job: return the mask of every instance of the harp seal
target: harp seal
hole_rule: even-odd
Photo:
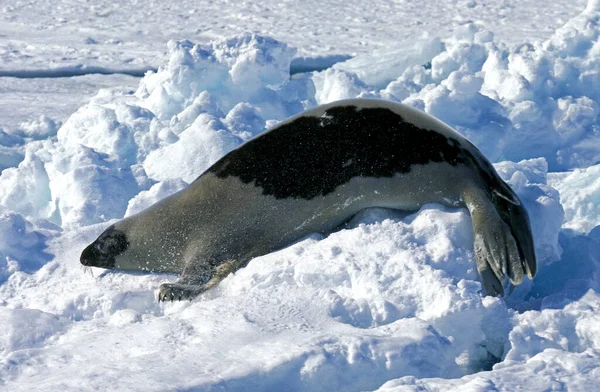
[[[319,106],[290,118],[225,155],[186,188],[146,209],[111,226],[83,251],[80,260],[83,265],[117,269],[180,273],[178,282],[161,284],[158,295],[159,301],[190,299],[218,284],[224,277],[242,267],[252,258],[281,248],[310,233],[330,231],[364,208],[379,207],[414,210],[426,203],[435,202],[454,207],[467,207],[472,217],[476,265],[485,291],[488,295],[503,295],[506,284],[519,285],[526,274],[530,279],[536,274],[536,260],[528,214],[516,194],[499,176],[491,164],[472,143],[445,124],[431,116],[401,104],[381,100],[351,99]]]

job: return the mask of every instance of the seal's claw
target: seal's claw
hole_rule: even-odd
[[[159,290],[158,297],[159,302],[165,302],[168,300],[172,302],[176,300],[180,301],[184,299],[192,300],[194,298],[203,291],[202,286],[198,285],[183,284],[177,283],[165,283],[160,286]]]

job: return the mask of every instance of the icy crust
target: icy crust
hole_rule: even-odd
[[[547,171],[589,165],[598,161],[598,1],[591,1],[585,12],[565,25],[548,41],[509,50],[494,42],[492,34],[472,24],[464,25],[449,40],[430,39],[403,64],[381,56],[372,68],[362,59],[320,73],[288,76],[294,50],[273,39],[247,34],[201,46],[188,41],[170,42],[168,64],[143,78],[135,95],[102,91],[60,126],[40,118],[15,134],[0,133],[0,223],[0,381],[11,390],[106,389],[117,384],[123,389],[282,390],[430,390],[454,388],[514,390],[517,385],[554,389],[556,377],[564,376],[567,384],[582,389],[598,380],[598,281],[600,245],[595,166],[561,175]],[[467,211],[428,204],[416,213],[374,209],[362,212],[345,229],[325,236],[316,234],[274,253],[258,258],[192,303],[158,305],[154,293],[160,282],[176,277],[92,270],[92,274],[82,273],[78,260],[81,250],[115,219],[129,216],[184,187],[224,154],[283,119],[319,103],[358,96],[383,98],[404,102],[441,118],[474,141],[494,161],[497,172],[514,188],[530,214],[540,272],[534,281],[525,280],[507,299],[484,297],[474,265],[472,225]]]

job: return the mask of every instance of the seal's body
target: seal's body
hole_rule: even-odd
[[[242,267],[252,258],[280,248],[310,233],[331,231],[357,212],[368,207],[386,207],[413,211],[426,203],[435,202],[455,207],[466,206],[471,214],[474,228],[476,261],[485,291],[491,295],[504,295],[503,283],[507,277],[513,284],[520,284],[525,274],[532,278],[537,269],[528,215],[515,193],[505,184],[481,152],[466,139],[443,123],[424,113],[397,103],[375,100],[355,99],[324,105],[290,118],[224,156],[185,189],[110,227],[82,253],[81,264],[108,268],[183,273],[178,283],[160,285],[159,300],[192,298],[215,285],[229,273]]]

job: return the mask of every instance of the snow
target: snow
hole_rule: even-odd
[[[600,224],[600,165],[595,165],[585,168],[577,169],[571,172],[565,173],[554,173],[550,178],[550,184],[559,191],[563,199],[563,204],[565,211],[565,221],[564,226],[573,230],[586,233]]]
[[[184,1],[168,6],[162,1],[139,8],[133,0],[119,8],[65,1],[43,13],[43,0],[33,12],[26,1],[4,6],[7,36],[18,38],[0,42],[0,56],[4,71],[29,71],[48,76],[57,68],[75,69],[78,63],[124,71],[155,68],[140,79],[122,75],[86,75],[61,80],[0,78],[5,93],[0,148],[0,388],[13,391],[48,390],[188,390],[406,391],[425,390],[593,390],[600,381],[600,286],[600,216],[598,179],[600,175],[600,2],[554,2],[543,7],[528,1],[519,6],[483,1],[459,2],[457,14],[442,5],[420,5],[432,14],[426,15],[408,3],[391,13],[386,2],[348,3],[345,20],[333,20],[327,4],[265,3],[206,4],[201,10]],[[321,103],[352,97],[380,98],[406,103],[441,119],[475,142],[517,193],[530,214],[540,272],[505,298],[484,297],[474,264],[472,227],[468,211],[431,204],[410,212],[371,208],[358,214],[344,229],[333,233],[315,233],[283,249],[257,258],[193,302],[159,304],[156,300],[157,285],[177,277],[81,268],[79,252],[116,219],[131,215],[186,186],[223,155],[286,118]],[[72,33],[83,8],[91,13],[86,38]],[[204,29],[187,22],[200,12],[209,27]],[[130,40],[121,40],[110,30],[128,29]],[[319,70],[289,76],[308,64]],[[56,32],[56,43],[43,41],[50,30]],[[71,97],[69,91],[85,85],[84,94]],[[22,27],[37,17],[39,30]],[[37,109],[25,108],[29,96]],[[31,56],[41,44],[42,56]],[[98,47],[77,53],[80,46]],[[164,60],[158,46],[168,48]]]
[[[97,94],[99,89],[106,88],[111,88],[126,92],[134,90],[139,83],[139,79],[123,75],[86,75],[70,78],[58,78],[22,79],[10,77],[0,77],[0,117],[2,121],[0,127],[6,132],[22,134],[23,123],[30,124],[38,122],[43,123],[54,123],[56,127],[67,119],[71,114]],[[40,120],[40,116],[44,116],[45,120]],[[32,126],[24,125],[25,129]]]
[[[202,43],[246,32],[256,32],[264,36],[270,36],[301,49],[303,56],[367,53],[376,49],[386,48],[390,43],[411,41],[417,32],[446,36],[456,27],[468,21],[480,21],[486,25],[493,26],[504,42],[517,43],[524,37],[534,40],[546,39],[557,27],[585,8],[585,0],[555,1],[543,6],[544,15],[539,15],[540,5],[537,1],[525,0],[515,4],[490,0],[420,3],[404,1],[398,3],[378,2],[349,2],[344,4],[343,13],[331,12],[339,7],[339,3],[332,1],[281,2],[277,1],[247,2],[224,2],[183,0],[176,3],[152,0],[141,3],[137,0],[84,3],[74,0],[63,0],[58,3],[47,0],[16,0],[2,5],[2,34],[11,38],[1,42],[0,49],[1,69],[42,69],[83,65],[129,69],[152,65],[156,67],[162,64],[165,43],[172,39],[187,39]]]

